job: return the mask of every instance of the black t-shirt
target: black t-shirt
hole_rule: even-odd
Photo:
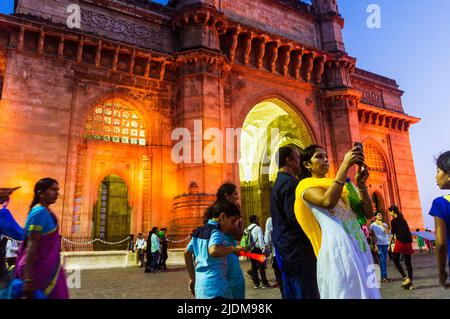
[[[396,235],[396,239],[404,243],[411,243],[413,242],[411,233],[408,225],[405,219],[403,219],[396,217],[391,222],[391,233]]]
[[[295,216],[294,209],[295,195],[295,191],[299,181],[291,175],[283,172],[279,172],[272,189],[270,201],[270,211],[273,225],[272,240],[276,251],[277,259],[281,262],[282,271],[294,275],[302,271],[302,266],[307,267],[316,262],[316,258],[310,241],[300,226]]]

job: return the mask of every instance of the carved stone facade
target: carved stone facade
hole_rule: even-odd
[[[387,170],[376,170],[370,180],[371,190],[384,200],[384,206],[399,204],[413,229],[423,225],[408,130],[418,119],[405,114],[401,102],[402,93],[395,81],[357,68],[356,59],[346,54],[342,37],[343,20],[333,0],[314,0],[312,5],[290,0],[229,0],[217,1],[195,0],[171,0],[168,6],[130,0],[75,0],[81,7],[82,29],[69,29],[66,25],[68,0],[19,0],[15,16],[0,15],[0,80],[3,85],[3,94],[0,101],[0,131],[6,152],[0,168],[2,179],[12,186],[22,185],[12,205],[20,222],[24,221],[34,182],[49,174],[61,182],[61,197],[55,209],[61,219],[63,233],[91,235],[100,182],[111,173],[117,175],[127,184],[131,218],[130,233],[146,232],[153,226],[166,226],[174,239],[183,239],[201,222],[204,209],[211,203],[220,184],[230,180],[242,187],[244,214],[255,213],[267,216],[267,194],[271,191],[268,176],[247,183],[240,172],[240,163],[173,162],[172,150],[177,141],[172,140],[172,132],[177,128],[186,128],[193,133],[199,128],[202,137],[193,141],[192,146],[206,147],[208,140],[204,135],[210,129],[243,128],[250,122],[282,129],[287,134],[283,138],[304,146],[313,142],[324,146],[329,153],[334,173],[347,150],[357,141],[362,141],[382,155]],[[83,134],[89,115],[100,105],[113,105],[106,111],[116,115],[117,127],[105,125],[107,132],[120,133],[119,124],[129,135],[132,129],[146,137],[144,145],[134,145],[126,138],[87,139]],[[142,118],[143,127],[124,127],[130,123],[127,117],[121,122],[116,104]],[[251,112],[259,107],[263,110],[270,105],[275,113]],[[104,123],[109,124],[109,115],[102,114]]]

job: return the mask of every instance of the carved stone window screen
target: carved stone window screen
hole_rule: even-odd
[[[379,149],[375,145],[371,144],[366,144],[365,146],[364,144],[365,161],[367,165],[371,171],[383,172],[387,172],[387,169],[385,161]]]
[[[98,105],[88,114],[84,128],[84,138],[99,141],[146,146],[146,135],[144,123],[139,114],[133,109],[119,102],[105,102],[105,103]]]

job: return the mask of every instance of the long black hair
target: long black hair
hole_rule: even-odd
[[[438,158],[436,162],[437,166],[444,172],[448,174],[450,174],[450,151],[448,151],[443,153],[438,157]]]
[[[34,196],[32,202],[30,206],[30,210],[36,205],[40,202],[40,194],[50,188],[54,183],[58,184],[58,183],[55,179],[49,178],[43,178],[38,181],[35,185],[34,190]]]
[[[304,180],[302,179],[308,178],[312,176],[312,173],[304,166],[304,162],[310,162],[312,157],[313,157],[317,149],[325,149],[321,146],[317,145],[311,145],[306,148],[302,150],[300,150],[300,167],[299,180]]]
[[[391,205],[388,210],[391,211],[392,211],[396,214],[399,219],[404,219],[404,217],[402,213],[400,212],[399,208],[395,205]]]
[[[222,201],[218,202],[214,205],[210,207],[211,217],[212,218],[217,218],[219,217],[221,213],[226,213],[224,214],[228,217],[237,216],[241,216],[241,213],[239,207],[235,204],[228,201]]]
[[[219,203],[224,202],[228,202],[225,195],[231,195],[236,191],[237,187],[235,184],[229,182],[222,184],[219,188],[216,194],[216,201],[206,210],[203,221],[205,225],[207,223],[209,219],[213,218],[213,207]]]

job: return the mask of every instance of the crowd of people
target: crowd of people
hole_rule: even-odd
[[[145,267],[145,273],[152,273],[164,271],[167,271],[167,267],[166,263],[168,258],[168,240],[166,235],[167,231],[167,228],[163,228],[153,227],[149,233],[146,240],[140,232],[134,242],[134,235],[130,235],[130,245],[129,250],[136,252],[137,261],[140,267]]]
[[[226,183],[219,188],[216,202],[207,209],[203,225],[194,231],[184,253],[185,261],[190,279],[189,289],[198,299],[226,298],[245,299],[245,282],[239,257],[251,254],[269,256],[264,262],[251,259],[251,268],[246,274],[252,281],[255,288],[273,288],[266,279],[267,259],[272,264],[282,298],[289,299],[345,298],[360,299],[376,299],[382,297],[375,274],[374,262],[380,263],[382,283],[390,283],[386,266],[387,256],[391,256],[397,269],[403,278],[401,286],[406,289],[413,289],[413,269],[411,261],[413,238],[408,224],[399,208],[393,204],[388,210],[392,217],[389,228],[381,213],[376,213],[373,223],[367,228],[368,222],[374,215],[374,209],[366,184],[369,174],[362,147],[357,145],[346,154],[334,178],[328,178],[330,165],[324,147],[313,145],[300,151],[292,147],[281,147],[277,154],[279,169],[270,197],[270,217],[266,222],[265,235],[255,214],[249,217],[249,226],[244,228],[236,184]],[[45,298],[68,299],[69,293],[64,270],[60,261],[61,237],[57,219],[51,208],[59,196],[59,183],[51,178],[44,178],[35,183],[34,194],[24,228],[17,224],[8,208],[10,197],[14,189],[0,189],[0,243],[0,298]],[[449,267],[450,195],[435,198],[429,213],[435,219],[436,231],[435,250],[440,285],[449,289],[447,266]],[[167,244],[166,229],[153,227],[146,240],[140,233],[131,248],[137,251],[138,261],[147,273],[166,270]],[[450,190],[450,151],[440,155],[437,161],[436,185],[443,190]],[[348,177],[352,168],[356,168],[355,187]],[[401,263],[406,264],[406,274]]]
[[[271,252],[275,276],[283,299],[381,299],[380,286],[376,274],[376,263],[380,264],[382,284],[391,282],[387,272],[387,260],[389,255],[402,278],[401,288],[413,290],[413,271],[411,256],[414,252],[412,235],[408,223],[399,208],[393,204],[388,210],[391,217],[390,228],[384,221],[383,212],[376,212],[366,184],[369,176],[369,169],[365,163],[362,145],[355,142],[355,147],[346,154],[334,178],[328,178],[330,165],[324,147],[313,145],[301,151],[293,147],[281,147],[277,154],[279,171],[272,188],[270,203],[270,219],[266,221],[266,237],[263,233],[256,215],[250,216],[249,225],[244,231],[236,186],[231,183],[224,184],[218,190],[216,202],[207,210],[203,226],[194,231],[190,242],[185,250],[185,261],[190,279],[189,289],[198,299],[220,299],[227,298],[242,299],[245,295],[245,284],[238,257],[249,251],[260,255]],[[450,224],[450,195],[435,199],[429,214],[435,217],[436,229],[436,251],[440,285],[449,289],[447,268]],[[450,189],[450,152],[444,152],[437,161],[437,182],[440,189]],[[247,273],[256,288],[270,288],[265,271],[266,264],[251,259],[251,268]],[[348,176],[352,169],[356,170],[356,187]],[[401,261],[405,262],[406,274],[403,268]]]

